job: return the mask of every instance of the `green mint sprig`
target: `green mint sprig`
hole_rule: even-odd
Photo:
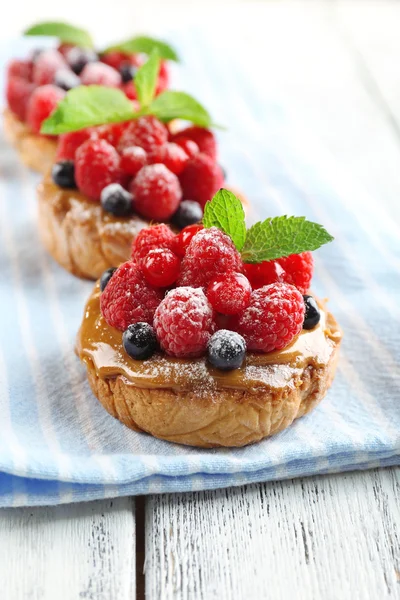
[[[165,123],[175,119],[182,119],[203,127],[217,127],[212,121],[210,114],[195,98],[183,92],[166,90],[154,98],[160,65],[160,58],[156,49],[149,58],[137,71],[134,81],[140,106],[139,111],[135,110],[132,103],[121,90],[99,86],[80,86],[69,91],[48,119],[43,122],[41,129],[41,133],[49,135],[56,135],[98,125],[128,121],[143,115],[153,115]]]
[[[74,45],[85,48],[93,48],[94,44],[90,35],[86,30],[79,28],[67,23],[56,21],[58,22],[45,22],[39,23],[31,27],[24,31],[24,35],[29,36],[43,36],[56,37],[63,43],[73,44]]]
[[[135,37],[123,42],[115,44],[105,49],[103,53],[109,52],[114,50],[129,54],[140,53],[151,55],[155,49],[161,58],[178,62],[180,61],[179,57],[173,47],[164,41],[146,36],[137,36]]]
[[[239,199],[231,192],[222,188],[205,207],[204,212],[203,223],[206,228],[216,226],[230,236],[236,247],[241,253],[243,263],[257,263],[273,260],[302,252],[315,250],[334,239],[321,225],[307,220],[303,217],[293,217],[283,216],[267,219],[254,225],[246,231],[244,212]]]

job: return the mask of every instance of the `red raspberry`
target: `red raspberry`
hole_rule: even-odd
[[[56,72],[61,69],[68,69],[68,65],[62,55],[54,49],[42,51],[34,63],[33,70],[33,80],[36,85],[40,86],[53,83]]]
[[[155,311],[161,300],[163,295],[162,291],[151,288],[146,282],[137,265],[131,261],[122,264],[114,273],[101,295],[100,300],[101,313],[108,324],[109,325],[123,331],[131,324],[139,322],[145,322],[152,324]]]
[[[80,76],[83,85],[101,85],[109,87],[119,87],[122,81],[120,73],[111,67],[101,62],[92,62],[86,64]]]
[[[245,274],[250,282],[253,289],[257,289],[276,282],[285,282],[284,273],[283,268],[279,265],[277,261],[265,261],[257,264],[245,264],[244,267]]]
[[[133,81],[128,81],[130,82],[123,83],[121,87],[122,90],[125,94],[130,100],[137,100],[137,91]]]
[[[10,109],[21,121],[25,121],[26,117],[29,100],[35,88],[35,84],[29,82],[19,77],[12,76],[7,79],[6,94],[7,103]]]
[[[175,143],[181,147],[189,157],[190,158],[194,157],[194,156],[200,152],[198,145],[193,141],[188,138],[187,138],[181,137],[183,138],[174,139],[174,143]]]
[[[243,266],[240,255],[233,243],[230,237],[215,227],[204,229],[198,232],[192,239],[188,247],[184,258],[181,265],[181,275],[178,281],[178,285],[186,285],[196,287],[206,287],[217,275],[232,271],[239,272],[243,271]]]
[[[58,46],[57,51],[65,57],[66,57],[71,49],[75,47],[73,44],[66,43],[62,43]]]
[[[141,216],[159,221],[168,220],[174,214],[178,207],[181,199],[182,194],[178,178],[162,164],[156,164],[143,167],[132,182],[130,190],[134,198],[134,208]]]
[[[87,140],[95,136],[93,129],[88,128],[77,131],[63,134],[59,136],[56,157],[57,160],[70,160],[74,161],[76,152],[79,147]]]
[[[313,272],[314,262],[312,253],[308,251],[296,255],[291,255],[287,257],[278,259],[278,262],[284,270],[284,276],[283,280],[287,283],[294,285],[302,294],[306,294],[310,287]]]
[[[169,87],[169,69],[168,65],[166,61],[161,61],[159,73],[158,77],[158,81],[156,91],[156,95],[158,95]]]
[[[94,128],[96,135],[99,139],[103,139],[109,143],[116,148],[119,143],[121,137],[126,128],[127,124],[125,123],[114,123],[98,126]]]
[[[123,63],[130,62],[130,56],[120,51],[111,51],[106,53],[101,56],[101,61],[107,65],[118,71]]]
[[[147,155],[144,149],[138,146],[132,146],[122,150],[121,155],[121,168],[123,172],[129,175],[135,176],[141,168],[147,164]]]
[[[116,149],[104,140],[93,139],[89,139],[80,146],[76,152],[75,169],[75,179],[79,190],[94,200],[99,200],[103,188],[112,183],[118,183],[121,177],[120,166],[120,159]]]
[[[33,67],[33,62],[30,60],[13,60],[8,64],[7,71],[7,78],[12,77],[19,77],[28,81],[32,81]]]
[[[209,340],[215,329],[213,310],[202,290],[188,287],[180,287],[172,290],[167,294],[156,310],[154,318],[154,326],[158,340],[162,348],[167,354],[177,357],[197,357],[204,354]]]
[[[205,227],[201,224],[194,224],[186,227],[181,231],[177,237],[177,251],[178,255],[182,257],[184,256],[189,245],[193,237],[200,231]]]
[[[173,174],[179,175],[183,170],[188,159],[188,155],[186,153],[180,146],[174,143],[166,143],[165,145],[156,147],[149,155],[149,163],[152,164],[159,163],[164,164]]]
[[[144,259],[151,250],[159,248],[166,249],[172,249],[174,242],[176,236],[168,226],[164,223],[156,225],[141,230],[133,241],[131,258],[139,263]]]
[[[144,259],[142,265],[142,271],[145,278],[148,283],[156,287],[169,287],[177,280],[180,269],[180,260],[171,250],[158,248],[157,249],[151,250]]]
[[[34,90],[29,100],[27,108],[26,119],[27,123],[34,133],[40,133],[41,126],[44,120],[48,118],[62,98],[65,96],[65,91],[51,84],[38,87]]]
[[[209,130],[198,126],[193,126],[185,129],[176,134],[173,138],[173,141],[176,142],[181,138],[186,139],[188,138],[196,143],[201,153],[207,154],[215,162],[217,158],[217,145],[216,140],[213,133]]]
[[[183,192],[183,198],[188,199],[195,200],[200,203],[202,207],[209,201],[222,186],[224,179],[221,169],[210,157],[205,154],[199,153],[187,162],[185,168],[180,176],[180,180]]]
[[[264,352],[270,352],[274,350],[279,350],[285,347],[301,332],[304,320],[305,308],[303,297],[294,286],[283,283],[275,283],[259,289],[252,293],[249,305],[231,327],[243,336],[246,342],[248,350]]]
[[[207,297],[214,309],[220,313],[227,315],[231,315],[241,313],[249,305],[252,289],[248,280],[243,274],[232,272],[231,273],[223,274],[214,279],[209,285],[207,291]]]
[[[168,137],[168,130],[158,119],[151,115],[145,115],[129,123],[121,138],[119,145],[119,150],[121,151],[125,148],[132,146],[140,146],[147,152],[152,151],[155,147],[164,145],[167,141]]]

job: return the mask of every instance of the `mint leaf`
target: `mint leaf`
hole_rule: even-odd
[[[244,262],[251,263],[258,263],[264,261],[272,260],[306,251],[312,251],[329,242],[334,239],[321,225],[306,220],[305,217],[294,217],[280,216],[282,217],[269,218],[262,222],[258,222],[248,230],[245,243],[242,250],[242,258]]]
[[[160,58],[179,62],[179,57],[173,48],[166,42],[153,38],[145,36],[137,36],[120,44],[116,44],[106,49],[104,53],[114,50],[129,54],[134,53],[143,53],[149,55],[155,50],[157,51]]]
[[[121,90],[99,86],[81,86],[69,91],[59,104],[54,112],[42,123],[41,133],[55,135],[81,129],[92,126],[110,123],[128,121],[136,116],[131,102]]]
[[[156,50],[155,50],[147,61],[140,67],[135,76],[134,83],[136,89],[139,102],[141,107],[147,107],[151,102],[154,96],[156,88],[160,65],[160,59]]]
[[[76,45],[76,46],[92,48],[94,44],[90,35],[87,31],[69,24],[61,22],[42,22],[31,27],[24,31],[24,35],[31,36],[49,36],[58,38],[61,42]]]
[[[191,95],[182,92],[166,90],[155,98],[149,107],[149,112],[161,120],[167,122],[176,118],[189,121],[197,125],[204,127],[208,127],[212,126],[212,120],[210,115],[206,109],[196,100]]]
[[[211,201],[206,203],[204,210],[203,223],[206,228],[217,227],[230,236],[236,247],[240,252],[245,244],[246,234],[245,215],[241,201],[231,192],[226,189],[220,189],[215,195]]]

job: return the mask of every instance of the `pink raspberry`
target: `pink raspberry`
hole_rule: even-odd
[[[303,294],[307,293],[310,287],[313,274],[314,262],[312,253],[308,251],[296,255],[291,255],[287,257],[278,259],[277,261],[284,271],[283,281],[284,281],[293,285]]]
[[[189,199],[194,200],[200,203],[202,207],[209,201],[222,186],[224,181],[223,173],[219,165],[214,162],[212,158],[205,154],[199,153],[189,160],[180,176],[180,180],[184,199]]]
[[[143,217],[159,221],[169,220],[176,211],[179,205],[182,194],[178,178],[162,164],[153,164],[155,165],[144,166],[138,173],[131,183],[130,190],[134,198],[134,209]]]
[[[197,126],[191,126],[179,132],[173,137],[173,141],[176,142],[180,139],[189,139],[195,142],[199,148],[200,152],[208,155],[215,162],[217,158],[217,144],[213,133],[208,129]]]
[[[141,230],[133,241],[132,248],[132,259],[137,261],[140,264],[150,251],[156,249],[172,249],[174,244],[175,235],[172,231],[166,224],[162,223]]]
[[[132,146],[124,149],[121,153],[121,168],[123,172],[129,175],[134,176],[139,172],[141,168],[147,164],[147,155],[144,149],[139,146]]]
[[[248,350],[259,352],[270,352],[274,350],[280,350],[288,345],[301,332],[304,320],[305,306],[301,293],[292,285],[283,283],[275,283],[256,290],[252,293],[249,306],[230,326],[243,336],[246,342]]]
[[[166,143],[165,145],[156,147],[149,155],[149,164],[162,163],[174,174],[179,175],[183,170],[188,160],[188,156],[184,150],[178,145],[174,143]]]
[[[21,121],[25,121],[26,117],[29,100],[35,88],[35,84],[29,82],[21,77],[12,76],[8,78],[6,88],[6,95],[7,103],[10,109]]]
[[[125,148],[132,146],[141,146],[146,152],[150,152],[158,146],[164,145],[168,139],[168,131],[164,124],[160,122],[157,118],[151,115],[145,115],[129,123],[121,138],[118,149],[121,151]]]
[[[199,357],[206,352],[207,344],[215,329],[213,309],[202,290],[188,287],[180,287],[172,290],[167,294],[156,310],[154,317],[154,328],[161,347],[168,355],[182,358],[189,357]]]
[[[89,139],[80,146],[76,152],[75,169],[75,178],[78,188],[89,197],[95,200],[99,200],[103,188],[112,183],[118,183],[121,177],[120,164],[120,158],[117,152],[113,146],[104,140],[93,139]]]
[[[80,76],[83,85],[101,85],[109,87],[119,87],[122,81],[121,76],[115,69],[101,62],[92,62],[86,64]]]
[[[162,291],[150,287],[146,282],[137,265],[131,261],[124,263],[115,271],[101,295],[100,300],[101,313],[106,321],[110,326],[120,330],[125,331],[130,324],[141,322],[146,322],[152,324],[155,311],[161,300],[163,295]]]
[[[48,118],[65,95],[65,91],[51,84],[38,87],[35,89],[30,97],[27,108],[26,119],[28,125],[34,133],[40,133],[41,126],[44,120]]]
[[[218,275],[233,271],[240,273],[244,270],[241,258],[230,237],[215,227],[200,230],[191,240],[181,264],[181,274],[177,285],[199,287],[206,287]]]
[[[7,67],[7,78],[14,77],[19,77],[27,81],[32,81],[33,69],[33,62],[30,60],[12,60]]]
[[[232,315],[240,313],[249,305],[252,289],[248,279],[241,273],[230,272],[216,277],[209,285],[207,289],[207,297],[214,309],[220,313],[227,315]]]
[[[40,86],[53,83],[56,72],[62,69],[68,69],[68,66],[63,56],[57,51],[53,49],[42,51],[34,63],[33,70],[33,81],[36,85]]]
[[[56,157],[57,160],[70,160],[74,161],[77,149],[86,141],[91,138],[96,136],[92,128],[88,128],[77,131],[63,134],[59,136]]]

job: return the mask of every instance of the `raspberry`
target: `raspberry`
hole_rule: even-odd
[[[95,135],[93,129],[86,128],[78,131],[63,134],[59,136],[56,157],[57,160],[70,160],[74,161],[76,152],[79,147],[87,140]]]
[[[94,128],[96,135],[99,139],[103,139],[109,143],[116,148],[125,129],[126,129],[127,123],[113,123],[111,124],[101,125]]]
[[[205,227],[201,224],[193,224],[186,227],[181,231],[177,237],[177,247],[178,255],[183,257],[184,256],[189,245],[193,237],[200,231]]]
[[[122,90],[125,94],[130,100],[136,100],[137,98],[137,91],[133,81],[128,81],[130,82],[123,83],[121,87]]]
[[[148,283],[156,287],[169,287],[175,282],[178,277],[180,269],[180,260],[171,250],[158,248],[149,252],[143,261],[142,268],[143,275]]]
[[[183,170],[188,159],[188,156],[184,150],[178,145],[174,143],[166,143],[165,145],[156,147],[149,155],[149,164],[162,163],[173,173],[179,175]]]
[[[197,126],[192,126],[181,131],[174,136],[172,141],[176,142],[178,140],[182,138],[187,139],[194,141],[197,145],[201,153],[207,154],[215,162],[217,158],[217,145],[216,140],[213,134],[210,130]]]
[[[7,103],[10,109],[21,121],[25,121],[26,117],[29,100],[35,88],[35,84],[29,82],[19,77],[12,76],[7,79],[6,94]]]
[[[207,291],[207,297],[214,309],[220,313],[227,315],[231,315],[241,313],[249,304],[252,290],[249,281],[243,274],[231,272],[226,274],[221,275],[214,279],[209,285]]]
[[[283,280],[287,283],[294,285],[302,294],[306,294],[310,287],[313,272],[314,262],[313,257],[311,252],[303,252],[303,253],[291,255],[287,257],[278,259],[278,262],[284,270],[284,276]]]
[[[80,146],[76,152],[75,169],[75,177],[78,188],[86,195],[95,200],[100,200],[101,190],[111,183],[118,183],[120,179],[120,159],[116,149],[104,140],[89,139]]]
[[[58,47],[57,49],[59,53],[63,55],[65,57],[67,56],[71,49],[75,47],[73,44],[65,43],[61,43]]]
[[[184,199],[189,199],[198,201],[204,207],[207,201],[211,200],[214,195],[223,184],[223,175],[220,167],[206,154],[199,153],[187,162],[185,168],[180,176],[180,180],[183,192]]]
[[[166,61],[161,61],[159,73],[158,77],[158,81],[156,89],[156,95],[160,94],[162,91],[166,90],[169,86],[169,69],[168,65]]]
[[[144,149],[139,146],[132,146],[122,150],[121,155],[121,168],[123,172],[129,175],[135,176],[141,168],[147,164],[147,155]]]
[[[188,138],[183,137],[181,138],[174,139],[174,142],[182,148],[191,159],[193,157],[200,152],[198,145],[193,141]]]
[[[282,349],[288,345],[302,329],[305,311],[305,307],[303,298],[299,291],[293,286],[285,283],[275,283],[259,289],[252,293],[249,305],[231,326],[244,337],[248,349],[254,351],[269,352]]]
[[[232,271],[238,272],[242,272],[243,266],[240,255],[234,245],[230,237],[215,227],[204,229],[198,232],[192,239],[188,247],[184,258],[181,265],[181,275],[178,281],[178,285],[187,285],[195,287],[206,287],[217,275]]]
[[[54,110],[59,102],[65,95],[65,91],[51,84],[38,87],[34,90],[29,100],[27,108],[26,119],[28,124],[34,133],[40,133],[40,129],[43,122]]]
[[[144,259],[151,250],[159,248],[168,249],[172,249],[173,244],[176,237],[170,228],[165,224],[159,224],[141,230],[133,241],[132,248],[132,259],[135,260],[139,263]]]
[[[103,317],[109,325],[123,331],[127,329],[130,324],[141,322],[145,322],[152,324],[155,311],[161,300],[163,295],[162,291],[151,288],[146,282],[137,265],[131,261],[124,263],[115,271],[101,295],[100,300],[100,306]]]
[[[197,357],[203,355],[206,351],[208,341],[215,330],[215,325],[213,317],[213,310],[202,290],[188,287],[180,287],[172,290],[167,294],[156,310],[154,318],[154,326],[158,340],[162,348],[167,354],[177,357]]]
[[[129,62],[130,58],[129,55],[119,51],[111,51],[106,53],[101,56],[101,61],[107,65],[118,71],[123,63]]]
[[[109,87],[119,87],[122,81],[121,76],[115,69],[101,62],[92,62],[86,64],[80,76],[82,84],[87,85],[103,85]]]
[[[60,69],[68,68],[67,64],[62,55],[54,49],[42,51],[34,63],[33,70],[33,80],[36,85],[40,86],[53,83],[56,72]]]
[[[32,81],[33,67],[33,62],[30,60],[13,60],[8,64],[7,71],[7,78],[12,77],[19,77],[28,81]]]
[[[283,268],[279,265],[277,261],[266,261],[256,264],[245,264],[244,267],[245,274],[250,282],[253,289],[257,289],[276,282],[285,282]]]
[[[167,142],[168,136],[167,128],[157,119],[151,115],[145,115],[129,123],[121,138],[119,145],[119,150],[121,151],[125,148],[132,146],[140,146],[148,153],[158,146],[162,146]]]
[[[178,207],[182,194],[178,178],[162,164],[156,164],[154,165],[144,166],[138,173],[135,179],[132,181],[130,190],[134,197],[134,207],[137,212],[144,217],[160,221],[167,220],[174,214]]]

